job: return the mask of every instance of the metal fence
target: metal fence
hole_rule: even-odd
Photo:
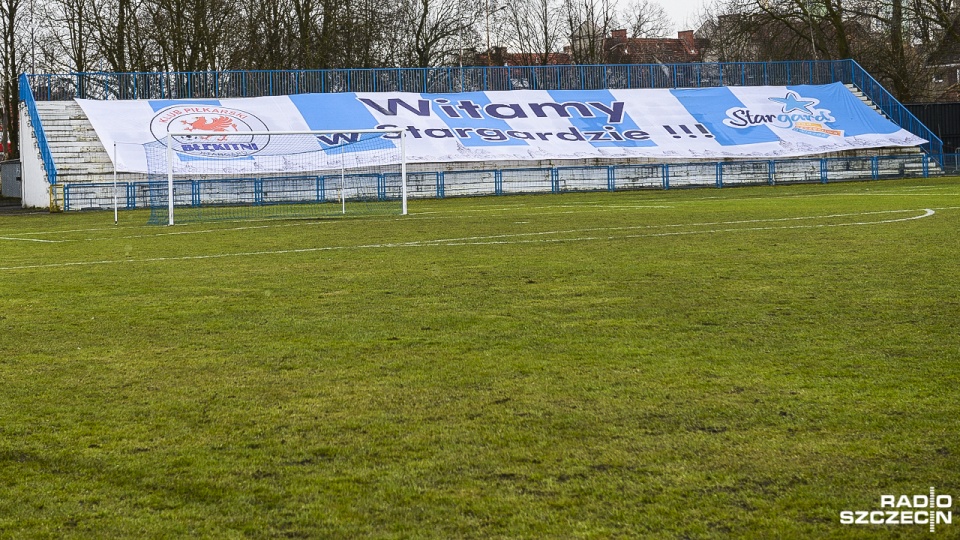
[[[910,155],[809,159],[798,159],[660,164],[492,169],[408,173],[408,198],[415,199],[497,195],[713,187],[717,188],[753,185],[775,185],[921,177],[930,176],[931,159],[920,153]],[[339,182],[339,174],[328,178],[322,176],[312,177],[223,179],[178,181],[176,204],[184,207],[209,204],[256,205],[330,201],[332,197],[323,186]],[[151,194],[166,186],[165,182],[135,181],[119,181],[115,191],[112,183],[69,183],[63,185],[64,210],[104,209],[113,208],[115,193],[121,209],[151,208]],[[381,175],[375,183],[379,186],[398,186],[398,173]],[[960,155],[949,155],[953,173],[960,172]]]
[[[260,70],[193,72],[82,72],[51,74],[31,74],[26,76],[37,100],[102,99],[166,99],[199,98],[213,99],[286,95],[306,93],[373,92],[450,93],[497,90],[570,90],[648,88],[696,88],[700,87],[821,84],[836,82],[853,82],[858,66],[851,60],[809,61],[606,65],[500,66],[302,70]]]

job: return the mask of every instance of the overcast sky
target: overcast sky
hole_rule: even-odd
[[[663,6],[667,13],[673,21],[677,31],[687,29],[696,30],[695,26],[698,21],[698,15],[707,0],[656,0]]]

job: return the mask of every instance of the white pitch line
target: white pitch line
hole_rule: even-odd
[[[416,245],[442,244],[453,241],[457,242],[486,239],[492,239],[516,237],[554,235],[603,231],[621,231],[645,229],[692,227],[705,227],[710,226],[784,222],[817,219],[828,219],[857,216],[912,212],[916,210],[892,210],[868,212],[795,217],[729,221],[723,222],[705,222],[681,224],[671,224],[592,228],[568,230],[544,231],[460,238],[454,239],[441,239],[417,241]],[[867,222],[863,224],[876,224],[893,222],[902,220],[889,220],[877,222]],[[695,234],[710,231],[689,231],[681,234]],[[723,230],[757,230],[748,228],[722,229]],[[925,215],[919,217],[929,217]]]
[[[230,253],[172,257],[159,257],[143,259],[123,259],[58,263],[0,267],[0,271],[57,268],[132,263],[142,263],[218,259],[222,258],[307,253],[353,249],[382,249],[412,247],[439,247],[473,245],[498,245],[532,243],[579,242],[585,241],[629,239],[747,231],[755,231],[876,225],[910,221],[933,216],[936,212],[932,209],[924,209],[921,215],[902,218],[876,221],[827,224],[810,224],[743,228],[739,227],[690,231],[674,231],[633,235],[609,236],[594,236],[567,238],[548,238],[503,240],[509,238],[519,238],[532,235],[565,234],[605,230],[610,231],[633,230],[653,227],[623,227],[530,233],[522,233],[481,237],[474,237],[363,245],[355,246],[338,246]],[[804,219],[816,219],[816,216],[796,218],[784,218],[768,220],[751,220],[715,223],[712,225],[721,225],[768,222],[780,222]],[[894,211],[868,212],[857,214],[841,214],[818,217],[822,219],[829,218],[911,212],[911,210],[892,210]],[[662,226],[667,227],[693,226],[680,224]]]
[[[30,238],[4,237],[0,237],[0,241],[23,241],[28,242],[51,243],[62,243],[66,241],[60,240],[49,240]]]
[[[936,213],[931,209],[925,209],[925,214],[898,219],[869,222],[858,222],[831,224],[818,224],[760,227],[714,229],[693,231],[675,231],[655,233],[629,235],[564,238],[508,241],[495,240],[491,241],[452,241],[448,243],[424,243],[420,245],[427,246],[499,245],[529,243],[555,243],[581,241],[619,240],[626,239],[649,238],[703,234],[711,234],[729,232],[781,230],[827,228],[835,227],[877,225],[909,221],[930,217]],[[497,237],[488,237],[492,239]]]

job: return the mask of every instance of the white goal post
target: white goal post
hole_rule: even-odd
[[[279,208],[284,205],[301,209],[311,204],[329,209],[338,201],[342,213],[363,203],[364,207],[384,206],[386,202],[399,203],[399,214],[407,215],[407,173],[405,131],[399,128],[385,129],[268,131],[214,131],[200,129],[191,131],[169,131],[165,138],[165,157],[155,156],[154,160],[164,162],[154,164],[155,194],[151,195],[151,211],[166,213],[166,224],[175,224],[175,212],[182,213],[190,207],[199,217],[201,208],[205,208],[203,219],[216,219],[213,208],[234,208],[233,215],[240,219],[255,213],[239,214],[237,208]],[[157,189],[160,169],[165,171],[165,194]],[[151,215],[152,222],[164,222]]]

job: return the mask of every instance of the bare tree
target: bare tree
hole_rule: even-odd
[[[562,5],[551,0],[517,0],[508,4],[506,8],[506,18],[510,32],[507,43],[517,52],[523,64],[530,65],[545,65],[549,63],[551,54],[559,50],[566,40],[562,18]]]
[[[157,44],[161,57],[161,62],[166,70],[175,71],[199,71],[220,69],[230,33],[234,31],[233,22],[237,14],[234,2],[227,0],[148,0],[144,5],[150,23],[154,29],[153,37]]]
[[[403,2],[390,3],[373,0],[349,0],[335,3],[340,7],[340,14],[335,26],[329,26],[328,40],[332,39],[336,50],[341,53],[336,62],[336,67],[348,67],[369,68],[383,66],[393,49],[401,49],[405,58],[410,58],[410,41],[397,34],[398,30],[411,30],[407,16],[407,3]],[[429,37],[424,37],[421,43],[421,52],[417,57],[432,58],[442,40],[434,41]],[[431,27],[435,14],[442,19],[443,9],[435,13],[434,6],[439,5],[438,0],[432,0],[426,19],[427,23],[426,28],[433,28],[442,32],[446,27],[446,22],[437,22],[437,27]],[[427,31],[426,36],[432,35]]]
[[[629,30],[631,37],[636,38],[663,38],[669,35],[673,26],[673,22],[662,5],[652,0],[631,0],[623,11],[623,23]]]
[[[614,0],[564,0],[564,17],[569,34],[571,51],[575,63],[582,64],[599,64],[606,62],[606,53],[603,49],[604,39],[616,25],[616,8]]]
[[[944,42],[960,42],[959,36],[951,36],[958,30],[955,0],[716,0],[708,21],[701,27],[701,34],[710,40],[710,58],[723,61],[749,61],[807,59],[854,59],[879,80],[901,101],[911,101],[929,95],[933,72],[928,58]]]
[[[756,14],[743,11],[744,4],[753,0],[715,0],[713,4],[706,7],[703,16],[704,21],[699,28],[700,37],[707,39],[710,43],[707,55],[709,60],[722,62],[737,62],[758,60],[761,56],[761,42],[757,39],[759,31]]]
[[[49,50],[45,51],[44,55],[54,70],[79,71],[90,71],[93,67],[91,60],[94,56],[94,47],[89,38],[92,30],[87,12],[89,8],[86,0],[54,0],[40,4],[45,13],[42,18],[43,32],[47,39]]]
[[[19,74],[22,70],[19,54],[21,47],[18,36],[24,24],[21,0],[0,0],[0,35],[3,39],[2,52],[0,59],[0,68],[2,68],[2,84],[3,92],[2,115],[3,141],[10,149],[8,157],[19,157],[19,107]]]
[[[452,0],[402,0],[397,16],[399,23],[396,37],[404,55],[405,65],[417,67],[428,67],[440,65],[459,52],[462,42],[461,37],[477,19],[477,4]],[[462,4],[473,4],[474,8],[465,12]]]
[[[237,26],[228,43],[225,53],[225,67],[231,69],[250,70],[270,69],[274,66],[286,66],[293,69],[306,67],[309,63],[309,58],[291,59],[289,41],[299,35],[292,32],[290,14],[303,17],[303,24],[309,26],[308,30],[313,32],[313,27],[310,21],[311,13],[303,15],[304,9],[297,10],[289,0],[277,0],[269,2],[263,2],[259,0],[242,0],[238,5],[241,24]],[[301,26],[294,21],[294,27]]]

